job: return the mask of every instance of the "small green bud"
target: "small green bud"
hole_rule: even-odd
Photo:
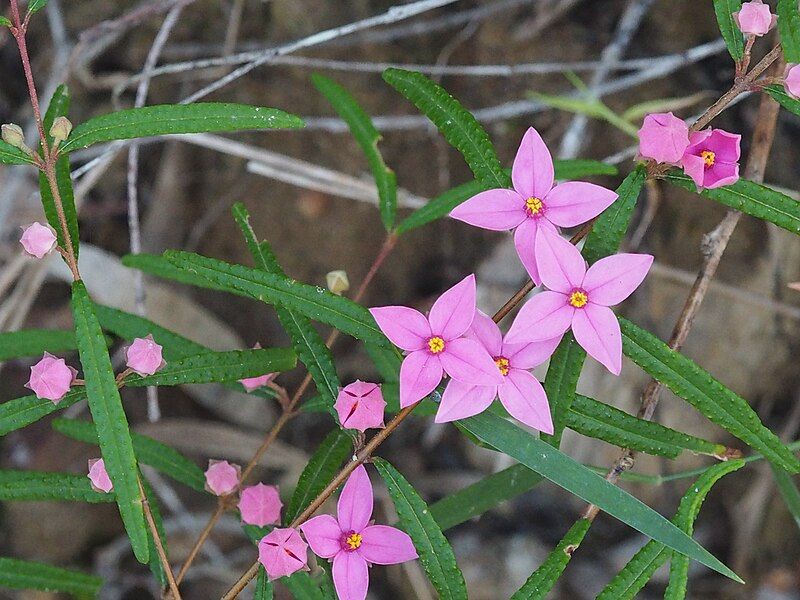
[[[345,292],[348,291],[350,286],[347,274],[344,270],[336,270],[330,272],[326,275],[327,287],[333,294],[340,295]]]
[[[8,144],[25,152],[30,154],[30,150],[25,144],[23,131],[21,127],[15,124],[3,124],[0,128],[2,140]]]
[[[49,133],[56,144],[63,142],[68,138],[72,130],[72,124],[65,116],[59,116],[54,121]]]

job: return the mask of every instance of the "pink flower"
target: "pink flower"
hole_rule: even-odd
[[[470,275],[442,294],[433,305],[428,318],[412,308],[397,306],[378,307],[369,309],[379,327],[392,343],[409,353],[402,362],[400,373],[400,405],[403,409],[422,399],[435,389],[445,373],[454,379],[473,384],[502,383],[502,378],[489,354],[476,341],[460,337],[470,328],[476,309],[476,285],[474,275]]]
[[[405,533],[395,528],[382,525],[369,525],[373,509],[373,490],[364,465],[359,465],[349,477],[342,490],[338,504],[338,519],[328,515],[322,515],[312,518],[300,527],[313,552],[323,558],[332,560],[333,566],[332,571],[335,588],[340,600],[362,600],[366,598],[369,581],[368,568],[370,564],[388,565],[401,563],[418,558],[411,538]]]
[[[506,336],[506,342],[515,343],[537,341],[561,335],[571,327],[576,340],[588,353],[615,374],[620,374],[622,349],[619,323],[609,307],[622,302],[641,284],[653,261],[653,256],[641,254],[619,254],[601,259],[588,268],[578,249],[558,235],[548,234],[537,239],[537,248],[544,285],[551,290],[539,293],[523,306]]]
[[[554,168],[551,156],[538,132],[533,128],[529,128],[522,139],[512,167],[513,189],[492,189],[480,193],[456,207],[450,214],[454,218],[481,228],[498,231],[515,229],[514,242],[520,259],[534,281],[540,284],[535,253],[535,241],[538,231],[545,229],[555,231],[557,226],[570,227],[586,222],[599,214],[617,199],[617,194],[600,186],[583,182],[567,182],[554,186]]]
[[[259,551],[259,561],[264,567],[270,581],[289,575],[302,569],[307,569],[307,552],[308,546],[302,539],[297,531],[292,528],[275,528],[260,540],[258,545]]]
[[[660,113],[650,114],[645,117],[642,128],[638,131],[639,139],[639,154],[643,157],[654,160],[659,163],[677,164],[680,160],[689,144],[689,127],[682,119],[675,117],[671,111],[667,113]]]
[[[743,4],[740,11],[733,12],[732,17],[741,31],[746,35],[763,36],[776,25],[778,17],[770,13],[770,7],[762,2],[762,0],[753,0]]]
[[[227,461],[210,459],[209,466],[205,472],[206,490],[218,496],[228,495],[234,492],[238,487],[241,470],[239,465],[230,463]]]
[[[136,338],[126,351],[127,367],[131,369],[142,377],[152,375],[165,366],[166,364],[162,357],[162,346],[155,342],[152,335],[148,334],[145,338]]]
[[[20,241],[26,253],[38,259],[42,258],[49,253],[55,248],[57,239],[55,231],[48,225],[35,222],[23,228],[23,232]]]
[[[281,501],[277,487],[260,483],[256,485],[247,487],[242,490],[238,505],[241,516],[243,522],[261,527],[270,524],[276,524],[280,522],[280,512],[283,505]]]
[[[788,64],[785,73],[784,88],[788,95],[795,99],[800,99],[800,64]]]
[[[268,373],[263,375],[254,377],[246,378],[239,380],[239,383],[244,387],[246,392],[250,393],[257,389],[266,385],[274,379],[277,375],[277,373]],[[255,349],[260,349],[261,345],[257,343],[252,347]]]
[[[348,429],[356,429],[363,432],[370,428],[384,428],[384,412],[386,405],[380,386],[375,383],[364,382],[357,380],[340,390],[334,406],[337,412],[342,427]]]
[[[31,374],[29,380],[25,386],[33,391],[38,398],[51,400],[54,404],[58,404],[68,392],[76,377],[78,371],[67,365],[64,359],[56,357],[46,351],[42,359],[31,367]]]
[[[705,188],[712,189],[735,183],[739,178],[739,166],[738,162],[741,154],[740,145],[741,136],[718,129],[706,129],[690,133],[690,144],[683,155],[681,163],[684,170],[693,180],[699,189]]]
[[[88,477],[90,480],[92,489],[97,492],[110,493],[113,489],[113,485],[107,472],[104,464],[104,460],[101,458],[99,459],[90,459],[88,462]]]
[[[523,423],[548,434],[553,434],[553,426],[547,397],[541,384],[528,370],[540,365],[550,357],[561,340],[561,335],[548,340],[518,344],[504,343],[500,329],[490,317],[478,311],[471,327],[471,334],[487,351],[493,358],[503,378],[503,383],[499,385],[476,386],[453,380],[449,383],[443,395],[435,420],[440,423],[466,418],[484,411],[497,396],[510,414]]]

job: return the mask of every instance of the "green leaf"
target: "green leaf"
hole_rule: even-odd
[[[13,23],[6,17],[2,16],[0,16],[0,26],[12,27]]]
[[[30,329],[11,332],[0,333],[0,361],[16,358],[40,356],[45,352],[57,353],[76,349],[75,335],[72,331],[60,330]]]
[[[411,102],[435,124],[448,142],[460,152],[477,180],[487,188],[505,188],[510,186],[510,179],[502,168],[493,146],[486,132],[471,113],[443,88],[421,73],[391,68],[384,71],[383,79]]]
[[[674,430],[651,421],[637,418],[621,410],[587,397],[577,395],[566,417],[566,426],[583,435],[605,441],[615,446],[633,449],[653,455],[674,458],[686,450],[697,453],[721,457],[727,449],[724,445],[714,443]]]
[[[86,475],[32,471],[10,470],[0,470],[0,500],[11,501],[77,501],[93,503],[113,502],[116,495],[112,492],[108,494],[94,491],[91,487],[90,481]]]
[[[771,465],[774,478],[783,499],[796,524],[800,527],[800,492],[789,474],[782,469],[772,466]]]
[[[553,586],[564,571],[574,552],[583,540],[591,525],[591,521],[587,519],[580,519],[573,525],[539,568],[534,571],[522,587],[512,596],[510,600],[540,600],[545,599]]]
[[[343,463],[353,452],[352,440],[344,431],[337,429],[328,434],[311,457],[301,474],[294,492],[284,514],[284,520],[287,524],[293,522],[311,503],[317,496],[333,479],[338,472]]]
[[[253,600],[273,600],[273,585],[268,579],[267,574],[263,566],[259,566],[255,587]]]
[[[467,599],[466,583],[456,561],[452,548],[434,519],[427,505],[403,476],[389,463],[382,459],[375,459],[374,463],[385,482],[398,514],[401,527],[410,536],[419,555],[420,561],[441,600]]]
[[[27,164],[34,164],[34,160],[32,157],[21,150],[9,144],[2,140],[0,140],[0,164],[18,165]]]
[[[590,97],[559,96],[531,93],[530,97],[551,107],[568,112],[584,115],[596,119],[603,120],[625,133],[633,137],[637,137],[637,128],[629,122],[618,115],[597,98]]]
[[[167,538],[159,504],[150,484],[140,471],[139,474],[144,492],[145,498],[148,503],[155,527],[160,539],[164,552],[168,557]],[[163,588],[167,588],[168,580],[166,572],[160,558],[152,531],[148,527],[149,567],[153,575]]]
[[[788,95],[784,86],[778,85],[770,85],[763,89],[783,107],[796,115],[800,116],[800,101]]]
[[[397,187],[396,176],[393,170],[386,165],[378,149],[378,142],[383,138],[373,124],[369,116],[349,93],[341,86],[332,80],[319,74],[313,74],[312,79],[317,89],[323,94],[339,115],[347,124],[366,157],[375,180],[380,200],[380,212],[382,220],[387,231],[391,231],[395,220],[397,204]]]
[[[323,593],[315,582],[307,572],[299,571],[289,576],[280,579],[281,583],[291,592],[292,596],[295,600],[325,600]]]
[[[73,405],[79,401],[86,398],[85,392],[81,387],[70,392],[56,404],[46,399],[39,399],[34,394],[10,400],[0,404],[0,437],[31,424],[52,413],[66,408]]]
[[[591,176],[598,176],[602,175],[613,176],[618,174],[618,168],[614,165],[595,160],[587,159],[554,159],[554,174],[556,180],[569,180],[578,179]]]
[[[0,587],[15,589],[68,593],[83,598],[95,598],[104,582],[98,577],[77,571],[65,569],[37,562],[6,558],[0,558]]]
[[[72,309],[78,348],[85,379],[85,389],[91,414],[98,433],[100,449],[109,475],[113,483],[121,516],[137,559],[143,564],[148,562],[147,529],[144,517],[138,481],[138,470],[126,417],[101,328],[85,286],[81,281],[75,281],[72,287]]]
[[[778,26],[783,50],[787,63],[796,63],[800,62],[800,11],[798,8],[797,0],[778,0],[777,6]]]
[[[48,142],[52,143],[53,139],[49,132],[53,125],[56,118],[62,116],[67,118],[71,100],[69,89],[65,84],[61,84],[56,89],[48,105],[43,122],[43,127]]]
[[[300,118],[277,109],[228,103],[196,103],[187,105],[157,105],[123,110],[93,118],[75,127],[69,138],[61,147],[62,152],[68,152],[102,142],[164,135],[269,129],[300,128],[305,125]]]
[[[665,385],[674,393],[685,400],[710,420],[764,455],[767,459],[791,472],[800,472],[800,462],[788,448],[768,429],[762,424],[758,416],[744,399],[726,387],[689,359],[671,349],[659,339],[620,316],[619,320],[622,332],[624,354],[655,379]]]
[[[733,18],[732,13],[741,10],[742,0],[714,0],[713,2],[719,29],[731,56],[736,62],[742,59],[744,50],[743,35],[741,31]]]
[[[399,371],[402,361],[402,356],[397,349],[369,343],[364,345],[367,353],[384,382],[389,383],[399,383]]]
[[[629,526],[728,577],[740,582],[736,574],[669,521],[635,498],[561,452],[498,416],[488,413],[484,413],[458,422],[461,426],[486,443],[510,456],[559,486],[624,522]]]
[[[550,408],[554,423],[554,432],[552,436],[543,433],[542,438],[555,447],[560,445],[561,439],[567,416],[574,401],[577,384],[586,356],[586,352],[577,342],[571,332],[567,332],[564,336],[550,360],[544,383],[544,388],[550,403]]]
[[[134,268],[158,277],[175,281],[183,284],[232,293],[226,287],[212,282],[194,273],[177,267],[162,256],[144,253],[132,255],[124,255],[121,260],[122,264],[130,268]]]
[[[768,221],[795,234],[800,234],[800,203],[792,198],[768,187],[745,179],[740,179],[734,184],[714,189],[702,189],[700,194],[724,205],[760,219]],[[665,176],[665,180],[691,191],[696,191],[696,187],[691,179],[679,172],[673,171]]]
[[[32,14],[37,12],[43,8],[48,4],[49,0],[31,0],[28,5],[28,13]]]
[[[204,491],[205,479],[203,471],[196,464],[173,448],[149,437],[138,434],[132,433],[131,437],[135,454],[140,463],[148,465],[182,483],[200,492]],[[58,418],[53,421],[52,426],[54,430],[66,436],[76,440],[95,445],[99,443],[95,426],[90,422],[71,419]]]

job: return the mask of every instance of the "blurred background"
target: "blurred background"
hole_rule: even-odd
[[[376,26],[282,55],[261,52],[385,12],[399,0],[145,0],[52,0],[31,25],[29,47],[43,99],[62,81],[72,88],[72,122],[133,104],[149,52],[160,50],[155,65],[181,65],[151,77],[146,104],[178,102],[224,77],[250,59],[264,57],[264,63],[205,98],[277,107],[306,117],[305,130],[148,141],[141,145],[135,187],[139,216],[129,221],[128,152],[106,146],[72,154],[81,227],[81,271],[97,301],[136,312],[136,276],[118,260],[141,240],[142,252],[185,249],[235,262],[252,264],[229,210],[233,202],[245,202],[258,235],[271,242],[287,273],[299,280],[324,286],[327,271],[345,269],[355,289],[381,246],[383,233],[366,162],[355,142],[310,81],[311,72],[322,72],[345,86],[373,117],[384,138],[380,150],[398,176],[404,212],[472,177],[459,155],[379,74],[389,64],[418,65],[476,113],[508,166],[525,128],[536,126],[556,157],[601,159],[619,167],[619,174],[593,180],[614,189],[634,164],[635,133],[646,110],[672,110],[685,119],[701,112],[730,86],[734,68],[717,31],[711,0],[462,0],[406,20]],[[787,232],[745,216],[738,226],[684,351],[753,405],[767,425],[787,440],[797,439],[800,422],[800,373],[797,368],[800,294],[786,285],[800,279],[800,241]],[[800,531],[777,493],[767,465],[755,462],[716,485],[697,521],[696,538],[749,582],[741,587],[692,564],[690,598],[781,600],[800,599]],[[478,275],[480,309],[492,313],[527,280],[508,235],[483,231],[445,218],[404,236],[365,296],[366,305],[396,303],[427,309],[438,294],[472,271]],[[133,559],[114,505],[7,503],[0,507],[0,554],[92,570],[107,579],[104,598],[155,598],[151,575]],[[540,563],[582,511],[583,503],[547,483],[448,533],[473,599],[508,598]],[[656,255],[652,274],[621,312],[666,340],[701,262],[700,239],[723,218],[724,208],[698,196],[655,182],[641,200],[624,247]],[[171,444],[204,466],[209,457],[246,463],[279,411],[275,405],[215,385],[159,389],[160,419],[149,419],[145,389],[125,389],[123,395],[133,429]],[[30,169],[0,167],[0,330],[71,327],[66,270],[56,256],[38,263],[21,256],[18,226],[42,219],[36,178]],[[146,279],[147,317],[216,350],[288,344],[271,308],[237,297]],[[504,457],[471,445],[453,427],[412,418],[379,451],[394,463],[430,503],[512,463]],[[551,597],[580,600],[593,598],[646,540],[634,531],[601,514]],[[186,599],[218,598],[256,555],[233,516],[223,518],[183,587]],[[55,434],[48,418],[0,440],[2,467],[81,472],[95,449]],[[258,476],[290,493],[309,455],[333,425],[326,415],[307,415],[295,420],[266,455]],[[158,478],[151,481],[163,506],[173,564],[179,565],[214,507],[213,500]],[[5,29],[0,30],[0,121],[26,125],[32,142],[30,108],[15,43]],[[628,361],[618,379],[589,359],[579,390],[635,414],[646,376]],[[800,185],[800,121],[783,110],[764,182],[795,195]],[[418,565],[373,569],[370,598],[435,599]],[[704,438],[743,448],[685,403],[665,393],[655,419]],[[378,377],[361,346],[345,337],[333,348],[342,382]],[[690,480],[623,486],[663,514],[672,515]],[[568,431],[561,448],[582,462],[608,468],[620,450]],[[746,158],[758,100],[749,96],[722,114],[714,124],[742,134]],[[24,396],[31,361],[0,364],[0,400]],[[667,474],[710,464],[710,458],[685,455],[674,462],[639,456],[636,473]],[[618,118],[614,124],[563,109],[564,97],[584,111],[603,102]],[[658,598],[667,581],[664,567],[638,597]],[[395,519],[386,491],[377,485],[379,520]],[[299,368],[277,380],[292,391],[304,375]],[[50,595],[0,592],[0,598],[45,598]],[[89,414],[82,404],[69,408],[68,417]],[[193,60],[222,56],[210,69]],[[756,56],[772,47],[766,37],[756,45]]]

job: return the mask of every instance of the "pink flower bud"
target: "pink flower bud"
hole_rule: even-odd
[[[337,412],[342,427],[348,429],[356,429],[363,432],[369,428],[382,428],[384,424],[384,412],[386,405],[379,384],[364,382],[357,380],[344,387],[339,393],[334,406]]]
[[[36,222],[23,228],[23,232],[20,241],[26,253],[38,259],[42,258],[49,253],[55,248],[57,239],[56,232],[48,225]]]
[[[788,64],[785,74],[784,88],[788,95],[795,99],[800,99],[800,64]]]
[[[222,496],[231,494],[238,488],[241,471],[240,466],[227,461],[213,460],[209,460],[209,467],[205,472],[206,486],[206,490],[217,496]]]
[[[260,540],[258,545],[259,551],[259,561],[265,569],[270,581],[289,575],[302,569],[307,571],[307,552],[308,546],[302,539],[297,531],[292,528],[276,528]]]
[[[753,0],[743,4],[741,10],[732,13],[732,17],[741,31],[746,35],[763,36],[775,26],[777,21],[777,16],[771,14],[770,7],[762,2],[762,0]]]
[[[676,164],[680,160],[689,144],[689,129],[685,122],[670,112],[650,114],[645,117],[642,128],[638,132],[640,141],[639,150],[640,155],[660,163]]]
[[[162,357],[162,346],[156,343],[153,339],[152,335],[148,334],[145,338],[136,338],[126,351],[126,357],[127,361],[126,366],[141,376],[147,376],[152,375],[165,366],[166,364]]]
[[[110,493],[113,489],[113,485],[107,472],[104,464],[104,460],[101,458],[99,459],[90,459],[88,462],[88,477],[90,480],[92,489],[97,492]]]
[[[271,524],[276,524],[280,522],[280,512],[283,505],[280,499],[278,488],[260,483],[254,486],[247,487],[242,490],[238,506],[243,522],[261,527]]]
[[[76,377],[78,371],[67,365],[64,359],[56,357],[45,351],[43,358],[31,367],[31,375],[26,387],[32,390],[38,398],[51,400],[54,404],[58,404],[68,392]]]

